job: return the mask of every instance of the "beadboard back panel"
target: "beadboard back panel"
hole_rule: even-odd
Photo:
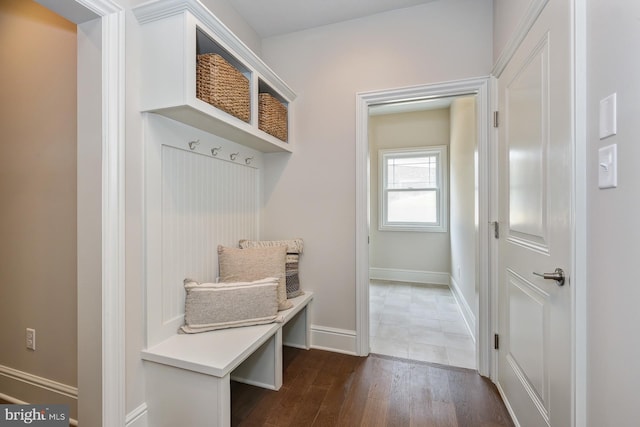
[[[174,334],[183,322],[184,310],[184,278],[191,278],[201,282],[214,282],[218,274],[217,245],[237,247],[239,239],[259,239],[260,188],[262,155],[247,148],[162,117],[150,114],[146,119],[146,166],[147,270],[147,346],[153,345]]]

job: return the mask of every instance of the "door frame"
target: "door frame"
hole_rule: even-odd
[[[99,377],[102,381],[90,390],[82,389],[78,397],[78,413],[92,414],[104,426],[125,425],[126,412],[125,331],[125,189],[125,11],[115,0],[36,0],[44,6],[75,24],[80,25],[100,20],[100,67],[86,71],[101,80],[101,90],[88,93],[78,91],[78,97],[86,97],[95,101],[92,105],[99,104],[102,110],[95,114],[101,118],[96,124],[91,120],[77,124],[94,139],[100,142],[100,154],[99,188],[93,188],[98,193],[100,218],[86,218],[90,224],[99,224],[100,241],[90,249],[100,255],[99,263],[91,273],[100,277],[99,283],[88,282],[84,284],[90,297],[99,301],[101,312],[97,313],[90,310],[78,310],[78,349],[100,347],[100,360],[91,361],[101,366]],[[89,384],[97,376],[93,373],[78,369],[78,383]],[[89,325],[88,329],[99,330],[100,334],[81,333],[80,325]],[[88,59],[78,50],[78,63]],[[91,208],[79,210],[78,214],[92,212]],[[77,162],[90,161],[79,154]],[[78,229],[79,236],[87,229]]]
[[[479,290],[478,312],[476,322],[476,353],[478,372],[485,376],[491,376],[492,354],[490,346],[492,330],[492,300],[490,282],[490,229],[491,183],[490,172],[492,168],[493,151],[489,143],[491,137],[489,128],[491,104],[490,77],[481,77],[433,84],[356,93],[356,353],[362,357],[370,353],[369,284],[369,193],[370,188],[369,159],[369,117],[368,110],[371,105],[416,99],[435,98],[476,94],[477,122],[477,160],[476,183],[478,187],[477,212],[478,221],[476,231],[476,279]]]

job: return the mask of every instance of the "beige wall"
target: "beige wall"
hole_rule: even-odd
[[[265,60],[297,93],[291,136],[295,151],[292,155],[267,155],[265,177],[265,211],[263,219],[264,238],[299,236],[305,238],[305,254],[300,266],[301,279],[304,287],[315,291],[312,323],[316,325],[354,331],[356,321],[355,246],[355,116],[355,94],[362,91],[387,89],[488,75],[491,69],[492,45],[491,0],[433,1],[419,6],[263,40],[262,49]]]
[[[32,1],[4,0],[0,4],[0,130],[0,237],[0,365],[15,369],[72,386],[77,385],[76,294],[76,27]],[[21,388],[17,396],[12,385],[2,383],[0,391],[16,398],[35,403],[40,397],[37,391]],[[25,331],[27,327],[36,329],[36,352],[25,348]]]
[[[370,174],[370,267],[444,273],[450,273],[450,249],[449,232],[418,232],[380,231],[378,226],[379,222],[378,208],[379,198],[379,183],[378,150],[390,148],[406,148],[449,144],[450,132],[449,108],[443,109],[394,114],[369,116]]]
[[[451,251],[451,271],[452,277],[476,319],[477,313],[478,292],[476,280],[476,234],[475,205],[476,201],[475,186],[475,178],[476,168],[475,155],[477,143],[477,134],[475,96],[455,99],[450,107],[451,115],[450,166],[450,217]]]

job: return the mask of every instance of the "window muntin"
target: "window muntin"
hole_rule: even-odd
[[[379,216],[380,220],[379,229],[384,230],[409,231],[446,231],[446,185],[447,169],[446,146],[434,146],[421,148],[385,150],[379,150],[380,202]]]

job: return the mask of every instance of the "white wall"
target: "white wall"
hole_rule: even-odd
[[[35,403],[63,403],[71,406],[71,416],[76,417],[76,400],[55,392],[57,386],[48,390],[42,387],[42,381],[54,381],[72,389],[77,388],[76,290],[76,30],[74,25],[36,3],[22,0],[0,1],[0,62],[2,66],[0,82],[0,130],[0,246],[0,392],[12,398]],[[27,350],[25,344],[25,328],[34,328],[36,332],[36,351]],[[39,377],[32,385],[7,374],[7,369],[17,370],[16,375],[29,374]]]
[[[394,114],[369,116],[370,184],[371,188],[370,199],[370,267],[376,269],[394,269],[427,272],[450,273],[450,245],[449,232],[416,232],[382,231],[378,229],[379,219],[378,210],[379,196],[378,149],[405,148],[438,145],[448,145],[450,137],[449,108]]]
[[[607,425],[623,427],[637,425],[638,398],[637,389],[640,378],[640,341],[638,336],[640,289],[638,285],[638,255],[640,251],[640,229],[637,225],[640,214],[639,184],[640,172],[636,161],[640,158],[640,103],[638,99],[640,92],[640,59],[637,54],[640,50],[640,2],[625,0],[587,0],[587,50],[588,54],[587,75],[587,143],[588,253],[588,307],[587,311],[588,369],[588,425],[592,427]],[[611,144],[618,144],[618,189],[599,190],[597,185],[598,149]],[[613,92],[617,92],[618,134],[601,141],[598,134],[599,101]]]
[[[475,205],[476,201],[475,178],[476,169],[475,154],[477,146],[477,135],[475,97],[467,97],[454,100],[451,106],[450,177],[450,230],[451,238],[451,266],[452,284],[461,295],[464,301],[462,305],[465,316],[473,329],[477,317],[478,291],[476,279],[476,230]]]
[[[492,13],[490,0],[466,0],[462,1],[439,1],[347,22],[263,40],[262,50],[265,61],[297,92],[291,138],[296,153],[289,155],[267,155],[266,160],[264,229],[263,238],[299,236],[305,239],[305,253],[300,265],[302,286],[315,291],[312,323],[347,330],[355,330],[355,94],[362,91],[377,90],[489,75],[491,69],[492,45]]]

